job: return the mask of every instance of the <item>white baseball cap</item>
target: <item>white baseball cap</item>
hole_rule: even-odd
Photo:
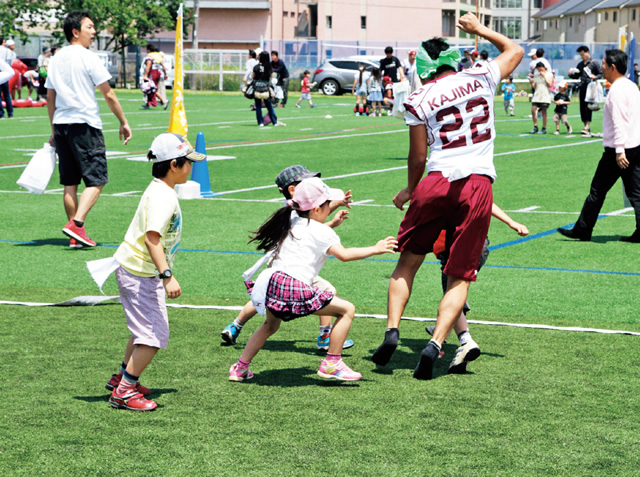
[[[10,39],[8,40],[7,40],[5,44],[6,44],[7,47],[12,46],[16,45],[15,44],[14,40]]]
[[[529,52],[527,56],[531,57],[532,56],[536,55],[537,53],[537,48],[532,48]]]
[[[154,139],[149,151],[149,158],[151,162],[161,162],[168,161],[183,157],[195,162],[199,162],[205,160],[207,156],[195,151],[189,142],[184,136],[174,133],[162,133]]]
[[[328,200],[343,200],[345,196],[344,192],[340,189],[330,188],[318,177],[312,177],[301,181],[295,188],[293,197],[293,201],[298,204],[300,210],[304,211],[311,210],[321,205]]]

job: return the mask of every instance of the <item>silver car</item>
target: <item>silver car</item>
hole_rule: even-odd
[[[327,60],[318,67],[314,73],[313,82],[317,83],[320,91],[329,96],[341,94],[345,91],[351,91],[358,68],[359,64],[366,64],[366,70],[370,72],[375,67],[379,67],[379,59],[374,57],[366,56],[351,56],[347,57],[332,58]]]

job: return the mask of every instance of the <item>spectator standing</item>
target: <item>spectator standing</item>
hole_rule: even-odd
[[[368,80],[368,88],[369,94],[367,99],[372,103],[371,116],[381,116],[381,109],[383,100],[382,87],[382,81],[381,77],[380,68],[374,67],[372,71],[371,75]]]
[[[97,245],[86,234],[84,224],[87,215],[94,205],[108,179],[106,153],[98,103],[95,96],[95,87],[102,93],[108,106],[120,123],[119,134],[127,145],[132,133],[115,93],[109,86],[111,76],[98,56],[87,49],[94,40],[96,32],[89,12],[74,11],[69,13],[64,20],[64,33],[70,45],[64,48],[52,59],[46,81],[48,110],[52,133],[49,143],[55,147],[59,161],[60,182],[64,187],[63,201],[68,221],[62,231],[71,238],[70,244],[72,248]],[[81,179],[86,185],[78,201],[77,190]]]
[[[245,75],[242,80],[247,85],[251,83],[252,79],[252,75],[254,67],[258,64],[257,55],[256,51],[252,50],[248,50],[248,58],[246,62],[246,70]]]
[[[470,283],[475,280],[490,222],[492,205],[492,183],[496,177],[493,156],[495,134],[493,105],[498,83],[516,68],[523,56],[523,51],[515,42],[481,24],[475,15],[468,13],[459,19],[458,25],[464,32],[487,38],[501,53],[495,61],[455,74],[461,53],[441,39],[435,38],[422,43],[417,57],[418,71],[424,85],[408,100],[405,121],[409,127],[408,184],[393,199],[394,205],[400,209],[411,199],[410,206],[400,226],[398,237],[398,249],[401,254],[389,284],[387,329],[383,343],[374,352],[372,359],[377,365],[386,365],[398,344],[400,319],[410,296],[415,275],[443,229],[454,231],[450,239],[450,254],[444,272],[448,277],[447,290],[440,303],[433,338],[422,352],[413,376],[418,379],[431,379],[435,362],[445,339],[458,320],[465,304]],[[479,82],[473,93],[451,99],[458,87]],[[457,122],[455,132],[447,126]],[[428,173],[423,180],[425,166]],[[480,128],[478,118],[482,119]]]
[[[587,88],[591,82],[602,77],[602,74],[599,63],[591,58],[589,47],[583,45],[576,50],[579,54],[582,60],[576,67],[569,70],[569,76],[573,79],[579,79],[579,91],[580,111],[581,119],[584,124],[584,129],[580,132],[584,136],[591,137],[590,125],[592,120],[592,111],[585,100]]]
[[[546,129],[548,117],[547,111],[551,102],[551,98],[549,89],[553,83],[553,76],[551,72],[547,70],[543,62],[539,62],[536,66],[538,74],[530,78],[530,83],[534,89],[534,93],[532,99],[532,106],[531,115],[534,127],[529,134],[546,134]],[[538,110],[542,116],[543,123],[542,130],[538,131],[538,118],[537,116]]]
[[[38,58],[38,78],[39,84],[37,92],[37,101],[44,100],[47,98],[47,89],[45,85],[47,77],[49,60],[52,54],[50,47],[43,47],[43,52]]]
[[[7,117],[12,119],[13,115],[13,108],[9,85],[9,82],[5,82],[0,85],[0,118],[4,118],[5,114],[4,109],[1,102],[3,101],[6,103]],[[4,61],[10,67],[16,56],[13,50],[15,48],[13,40],[8,40],[5,45],[4,37],[0,36],[0,60]],[[11,45],[8,45],[10,41]],[[12,48],[8,47],[12,45]]]
[[[160,51],[157,47],[153,46],[153,48],[149,55],[155,62],[154,66],[158,69],[159,73],[157,84],[157,90],[156,94],[160,102],[163,106],[163,109],[167,109],[169,104],[167,100],[165,80],[168,79],[168,75],[164,61],[164,53]]]
[[[266,51],[262,51],[259,56],[259,62],[254,68],[252,78],[255,83],[255,104],[257,121],[259,127],[264,127],[264,121],[262,111],[262,103],[267,108],[271,123],[275,126],[285,126],[283,122],[278,123],[277,117],[273,107],[271,99],[274,95],[271,85],[271,80],[273,72],[271,64],[269,60],[269,55]],[[267,96],[263,98],[259,97],[266,92]]]
[[[388,76],[393,83],[397,83],[405,79],[404,72],[402,65],[399,59],[393,55],[393,49],[390,45],[384,49],[386,57],[380,60],[381,77]]]
[[[157,50],[153,45],[149,44],[146,46],[147,54],[143,61],[145,68],[142,81],[151,81],[153,84],[146,94],[146,102],[140,107],[143,109],[150,109],[150,107],[156,107],[158,98],[157,90],[160,79],[162,75],[162,66],[158,64],[153,55]],[[159,98],[162,105],[163,103],[162,98]]]
[[[412,50],[408,52],[408,58],[402,62],[404,76],[408,79],[410,84],[411,92],[413,92],[418,89],[422,85],[417,74],[416,65],[416,60],[417,50]]]
[[[637,63],[635,63],[634,66],[634,81],[636,85],[640,87],[640,72],[639,67]]]
[[[560,123],[564,124],[567,128],[567,134],[572,134],[572,128],[568,121],[568,106],[571,102],[570,96],[567,94],[568,84],[569,83],[565,82],[559,85],[559,92],[554,95],[554,102],[556,106],[553,120],[556,125],[556,130],[553,135],[559,135]]]
[[[558,232],[566,237],[583,241],[590,241],[599,214],[608,192],[621,176],[625,191],[635,211],[636,228],[632,235],[619,239],[625,242],[640,243],[640,127],[640,92],[635,84],[624,76],[627,69],[627,55],[619,49],[606,50],[602,66],[602,74],[612,85],[609,93],[606,98],[603,116],[603,142],[604,150],[591,183],[590,193],[586,199],[577,222],[572,229],[559,228]]]
[[[356,103],[354,109],[355,116],[365,115],[368,114],[367,101],[367,84],[370,73],[366,71],[366,65],[361,62],[358,66],[358,70],[355,74],[352,89],[352,94],[356,95]]]
[[[538,74],[536,67],[539,62],[541,62],[544,64],[547,71],[551,72],[552,70],[551,66],[547,59],[543,57],[545,53],[543,48],[533,48],[529,53],[531,60],[529,64],[529,79]]]
[[[471,50],[466,49],[463,53],[464,57],[460,62],[458,66],[458,71],[462,71],[463,69],[467,69],[472,67],[474,63],[471,56]]]
[[[279,55],[277,51],[271,51],[271,65],[273,72],[277,74],[277,85],[282,88],[283,96],[282,101],[278,107],[285,108],[288,98],[288,89],[290,78],[289,72],[283,60],[279,59]],[[279,99],[274,100],[274,105],[278,106]]]

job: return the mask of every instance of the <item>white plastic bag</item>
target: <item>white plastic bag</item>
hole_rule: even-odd
[[[592,81],[587,87],[585,96],[585,100],[588,104],[589,109],[594,110],[599,110],[601,105],[604,101],[604,92],[601,84],[596,81]]]
[[[56,158],[55,149],[49,143],[45,143],[42,149],[38,150],[34,155],[18,180],[17,184],[34,194],[43,194],[51,178],[56,165]]]
[[[408,97],[411,89],[409,81],[405,81],[398,82],[393,85],[393,90],[394,100],[393,104],[392,115],[400,118],[404,118],[405,109],[404,104]]]

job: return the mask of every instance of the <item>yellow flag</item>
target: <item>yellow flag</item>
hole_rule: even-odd
[[[183,4],[179,6],[176,29],[174,68],[174,80],[170,119],[168,132],[180,134],[186,137],[188,132],[186,113],[184,105],[183,86],[184,75],[183,74],[183,37],[182,33],[183,27]]]

